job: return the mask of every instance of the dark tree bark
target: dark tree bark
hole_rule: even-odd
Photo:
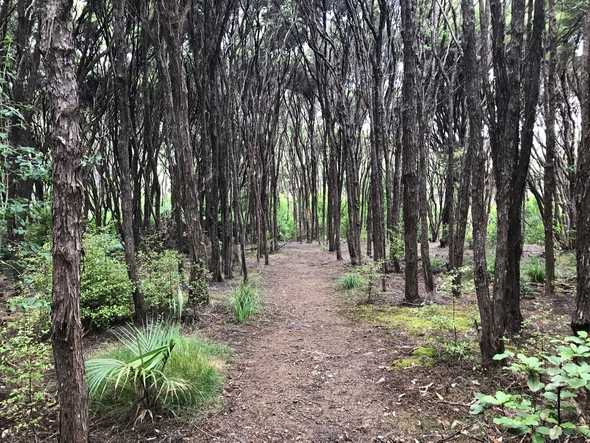
[[[472,151],[471,187],[474,264],[474,279],[481,322],[480,341],[480,348],[482,356],[482,363],[487,366],[492,365],[494,355],[503,350],[503,343],[496,329],[494,318],[494,302],[490,296],[486,256],[487,224],[488,220],[485,196],[486,154],[483,143],[483,115],[481,107],[480,92],[481,84],[480,79],[482,71],[478,65],[477,56],[477,40],[475,28],[475,17],[473,0],[462,0],[461,6],[462,10],[464,39],[463,52],[465,91],[469,116],[469,131],[468,150]],[[487,21],[482,19],[482,60],[487,60]],[[486,11],[480,11],[481,16],[485,17]]]
[[[188,96],[186,74],[182,54],[182,44],[187,12],[186,5],[172,0],[159,0],[158,6],[159,16],[164,19],[161,24],[166,44],[169,64],[165,65],[163,59],[159,63],[165,91],[166,105],[170,112],[170,119],[173,145],[178,174],[182,210],[189,239],[189,251],[192,264],[190,274],[191,283],[199,278],[203,261],[207,257],[202,233],[199,208],[200,198],[198,191],[189,127],[189,119]],[[193,293],[192,302],[198,304],[209,304],[208,293]]]
[[[495,107],[490,105],[490,137],[496,186],[497,226],[496,257],[496,270],[494,283],[495,321],[499,334],[514,333],[520,330],[522,319],[520,308],[520,260],[522,252],[522,208],[533,140],[533,132],[539,93],[540,67],[542,52],[542,36],[544,25],[544,2],[540,0],[534,2],[532,22],[527,38],[526,63],[523,64],[525,25],[525,0],[514,0],[511,5],[511,37],[506,52],[505,41],[505,13],[503,3],[496,0],[491,0],[492,48],[494,71],[496,80]],[[524,118],[520,129],[521,113]]]
[[[584,50],[583,55],[584,83],[582,99],[582,139],[578,153],[578,160],[576,176],[576,213],[577,217],[576,224],[578,228],[576,232],[576,269],[577,273],[576,296],[576,307],[572,320],[572,330],[577,331],[581,330],[590,331],[590,229],[587,229],[590,225],[590,13],[586,13]]]
[[[127,49],[125,41],[126,31],[125,17],[126,1],[121,0],[114,3],[113,8],[113,72],[115,79],[117,113],[119,124],[119,129],[117,139],[117,156],[119,167],[119,173],[121,212],[121,228],[123,237],[126,263],[129,277],[134,287],[133,296],[135,311],[135,321],[142,324],[145,320],[144,296],[141,290],[137,264],[135,239],[133,221],[134,216],[132,187],[131,180],[132,176],[129,161],[129,149],[130,127],[127,73]]]
[[[419,127],[421,132],[419,150],[419,168],[420,172],[419,177],[419,207],[420,229],[420,251],[425,290],[430,293],[434,291],[434,283],[430,259],[428,219],[428,207],[426,179],[427,173],[427,148],[423,136],[423,127]]]
[[[71,0],[47,0],[43,6],[42,40],[45,57],[44,63],[49,87],[48,92],[53,111],[53,128],[51,140],[53,151],[53,269],[52,340],[60,408],[59,423],[59,441],[66,443],[82,443],[88,441],[88,424],[87,393],[84,375],[84,364],[82,350],[82,332],[79,303],[80,297],[80,263],[81,257],[83,193],[82,176],[82,147],[80,141],[79,110],[76,71],[73,58],[72,18],[73,4]]]
[[[555,86],[557,80],[556,75],[557,53],[556,41],[557,37],[556,33],[555,0],[548,0],[548,32],[547,36],[548,56],[546,81],[544,86],[545,96],[546,153],[545,153],[544,176],[543,210],[545,258],[545,295],[551,297],[554,293],[555,267],[554,234],[554,204],[556,184],[555,172],[556,152],[555,113],[557,105]]]
[[[418,124],[417,117],[416,52],[414,47],[417,43],[416,28],[416,3],[411,0],[401,0],[403,55],[404,74],[402,91],[403,103],[402,117],[403,173],[403,203],[405,258],[405,301],[410,304],[415,304],[420,301],[417,278],[417,241],[418,213],[418,197],[419,187],[417,174],[418,138],[416,133]]]

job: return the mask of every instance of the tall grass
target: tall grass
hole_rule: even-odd
[[[535,283],[545,283],[545,266],[543,261],[538,258],[534,257],[527,261],[524,267],[524,271],[530,282]]]
[[[259,295],[256,287],[249,283],[242,283],[232,291],[230,298],[230,305],[232,309],[235,320],[239,323],[243,323],[250,318],[250,317],[258,312],[260,305]]]
[[[366,283],[363,277],[357,273],[353,273],[346,274],[338,279],[338,284],[342,289],[347,290],[351,290],[360,288]]]

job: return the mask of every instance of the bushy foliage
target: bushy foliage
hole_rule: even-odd
[[[150,310],[159,312],[174,311],[177,304],[179,293],[183,296],[183,286],[186,282],[183,274],[180,270],[179,265],[182,258],[179,253],[173,250],[165,250],[159,253],[157,252],[143,252],[139,255],[141,288],[145,298],[146,305]]]
[[[526,381],[526,391],[513,393],[498,391],[493,395],[477,394],[475,403],[471,407],[471,412],[476,415],[486,410],[493,411],[495,424],[511,432],[530,437],[533,443],[543,443],[546,439],[555,440],[568,436],[590,438],[590,428],[580,413],[584,409],[580,403],[587,397],[590,386],[590,340],[586,332],[579,332],[577,336],[568,337],[557,342],[557,347],[554,353],[535,356],[515,355],[510,351],[494,356],[495,360],[512,360],[507,369]]]
[[[8,174],[17,179],[43,182],[47,182],[50,176],[50,165],[43,153],[36,148],[23,146],[12,146],[9,142],[8,133],[0,126],[0,194],[7,195]],[[0,203],[0,253],[14,254],[16,245],[8,244],[4,241],[8,226],[8,219],[12,220],[15,235],[23,236],[29,228],[37,223],[37,209],[44,203],[36,203],[24,199],[11,197],[13,198],[1,198]],[[12,121],[16,124],[22,124],[23,116],[19,107],[11,104],[9,98],[4,92],[6,89],[4,83],[11,75],[10,71],[3,70],[3,77],[0,81],[0,116],[8,121]]]
[[[279,234],[282,240],[290,240],[295,238],[296,234],[296,228],[294,218],[293,220],[292,208],[286,196],[282,195],[279,198],[279,205],[277,213],[277,219],[279,231]]]
[[[132,291],[132,285],[128,277],[126,266],[121,256],[122,246],[115,236],[106,232],[89,232],[84,237],[83,245],[84,249],[81,272],[81,285],[80,306],[82,320],[85,326],[96,329],[105,328],[117,322],[130,318],[132,311],[131,295]],[[27,297],[39,298],[47,301],[51,301],[52,275],[52,261],[50,245],[46,244],[37,254],[25,259],[26,269],[22,279]]]
[[[389,260],[400,260],[403,256],[405,252],[405,245],[402,233],[402,231],[399,227],[393,230],[388,230],[389,244]]]
[[[50,390],[44,378],[45,374],[52,366],[51,351],[49,344],[39,340],[40,335],[47,335],[48,329],[39,330],[39,325],[44,323],[39,321],[39,309],[29,309],[15,320],[11,321],[0,328],[0,388],[6,392],[6,397],[0,397],[0,408],[3,423],[6,427],[4,437],[12,435],[23,435],[39,426],[41,419],[50,411],[47,406],[54,403],[55,393]]]
[[[525,229],[524,230],[524,242],[527,244],[544,244],[544,225],[535,199],[529,195],[526,200],[523,215]],[[488,219],[488,224],[487,231],[488,241],[492,244],[496,244],[497,232],[497,215],[496,206],[493,204],[490,209],[490,213]]]
[[[530,196],[525,202],[524,213],[524,240],[526,244],[538,244],[543,245],[545,236],[544,233],[544,224],[536,200]]]
[[[230,298],[230,305],[235,319],[239,324],[244,322],[253,315],[258,312],[260,303],[258,291],[251,283],[242,283],[232,291]]]
[[[218,392],[222,379],[216,362],[228,352],[224,348],[207,343],[195,337],[182,336],[179,326],[160,322],[152,322],[141,328],[130,326],[120,329],[116,333],[118,344],[108,351],[99,354],[86,362],[86,373],[89,391],[95,409],[104,411],[125,409],[129,410],[139,405],[137,413],[140,418],[159,410],[176,411],[183,409],[193,409],[202,405]]]
[[[475,286],[473,278],[473,271],[471,266],[464,266],[457,269],[453,269],[443,274],[441,280],[440,289],[444,292],[450,295],[459,296],[465,293],[473,292],[475,290]]]
[[[444,259],[438,256],[432,256],[430,259],[432,271],[435,272],[441,272],[445,269],[447,264]]]

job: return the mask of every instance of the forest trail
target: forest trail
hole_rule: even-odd
[[[344,266],[317,245],[289,243],[280,253],[272,256],[270,265],[263,268],[262,274],[265,308],[264,317],[270,314],[270,320],[266,323],[260,319],[254,321],[258,333],[243,334],[236,348],[237,354],[226,384],[223,410],[205,420],[193,437],[195,441],[232,441],[249,442],[272,441],[377,441],[394,439],[395,417],[388,408],[388,396],[382,386],[385,365],[390,363],[382,335],[361,324],[354,323],[339,312],[345,302],[336,292],[336,278],[344,272]]]

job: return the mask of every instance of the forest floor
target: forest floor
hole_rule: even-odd
[[[221,328],[210,335],[217,340],[227,342],[237,353],[237,360],[229,375],[225,389],[223,410],[206,420],[201,435],[195,434],[195,440],[248,441],[280,441],[291,440],[314,441],[369,440],[390,438],[397,421],[391,400],[391,393],[382,387],[385,369],[391,362],[390,346],[383,334],[375,333],[373,326],[356,324],[338,311],[344,308],[335,290],[336,278],[342,274],[342,265],[316,245],[291,243],[279,253],[272,256],[270,266],[264,268],[261,281],[265,310],[262,320],[244,328]]]
[[[476,392],[492,393],[501,386],[519,387],[502,371],[488,372],[480,367],[477,343],[477,309],[473,295],[469,294],[454,302],[440,291],[427,299],[424,307],[400,307],[403,296],[403,274],[388,274],[385,290],[373,294],[369,304],[365,293],[347,293],[338,286],[338,278],[353,269],[318,245],[291,242],[271,257],[269,266],[253,265],[252,273],[263,299],[263,311],[244,324],[234,324],[227,308],[228,294],[239,278],[211,287],[212,306],[200,315],[196,333],[231,347],[233,355],[225,369],[225,384],[220,399],[196,418],[160,419],[134,425],[96,420],[91,423],[91,433],[95,442],[149,441],[166,442],[271,442],[295,441],[316,442],[498,442],[499,432],[480,416],[471,416],[468,410]],[[541,287],[533,287],[533,295],[523,299],[523,312],[526,322],[520,345],[529,349],[540,346],[555,333],[566,333],[573,300],[567,293],[568,286],[558,286],[558,297],[546,300]],[[446,251],[433,247],[430,255],[444,262]],[[441,352],[455,342],[458,352],[447,358]],[[536,250],[524,254],[537,255]]]
[[[351,269],[318,245],[290,243],[280,253],[273,255],[269,266],[262,266],[259,278],[264,300],[264,312],[246,325],[232,324],[213,311],[199,328],[209,337],[228,344],[236,353],[229,368],[221,405],[196,424],[190,433],[182,432],[181,441],[221,441],[225,442],[294,441],[332,442],[341,441],[435,442],[450,441],[459,442],[492,441],[498,431],[484,424],[481,418],[469,416],[469,406],[476,392],[493,392],[504,375],[500,373],[487,373],[478,364],[476,333],[477,323],[464,325],[466,330],[472,328],[468,354],[462,361],[445,361],[417,356],[420,349],[429,349],[434,340],[453,340],[429,323],[431,311],[402,311],[402,316],[417,312],[418,323],[399,324],[391,314],[403,297],[403,273],[388,276],[387,290],[373,297],[370,305],[356,297],[346,297],[337,286],[337,279]],[[538,333],[555,332],[556,324],[566,323],[570,304],[537,298],[523,301],[523,310]],[[476,313],[474,298],[467,297],[456,309],[458,313]],[[442,313],[449,313],[449,299],[439,295],[428,300],[445,309]],[[222,288],[213,296],[221,302],[227,291]],[[433,257],[445,252],[434,249]],[[434,311],[433,317],[440,317],[442,312]]]

